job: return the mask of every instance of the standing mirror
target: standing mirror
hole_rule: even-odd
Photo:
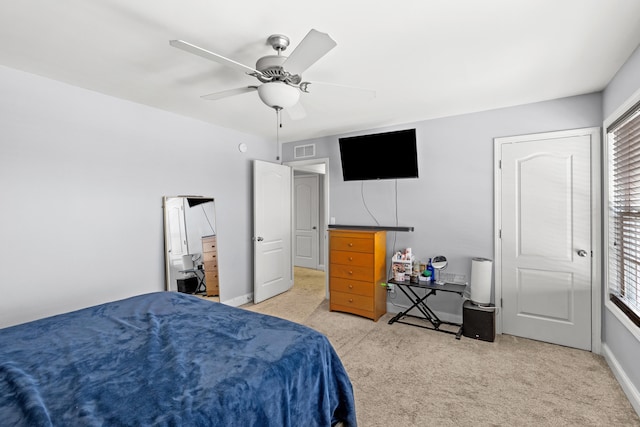
[[[437,272],[437,277],[435,281],[436,284],[442,285],[445,283],[441,278],[442,270],[444,270],[447,266],[448,262],[445,256],[437,256],[433,257],[432,261],[432,265],[433,267],[435,272]]]
[[[165,268],[166,290],[210,296],[219,296],[218,266],[217,233],[214,201],[213,197],[189,196],[165,197],[163,199],[165,250]]]

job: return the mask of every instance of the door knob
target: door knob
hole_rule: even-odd
[[[261,237],[257,237],[256,240],[259,241],[259,242],[265,240]]]
[[[588,255],[587,251],[581,249],[577,251],[578,256],[582,257],[586,257]]]
[[[312,229],[315,230],[318,228],[315,226],[313,226]]]

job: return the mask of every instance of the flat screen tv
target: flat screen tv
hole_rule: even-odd
[[[411,129],[405,130],[341,138],[339,140],[339,145],[344,181],[372,180],[418,178],[418,166],[416,144],[416,129]]]

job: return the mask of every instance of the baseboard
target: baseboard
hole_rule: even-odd
[[[242,295],[241,296],[228,300],[222,301],[220,301],[226,305],[227,305],[235,307],[238,307],[253,301],[253,293]]]
[[[624,371],[607,345],[603,342],[602,347],[602,354],[613,373],[637,414],[640,416],[640,393]]]
[[[433,310],[436,315],[442,321],[462,324],[462,316],[444,312]],[[394,314],[405,311],[409,306],[402,306],[388,302],[387,303],[387,312]],[[423,317],[419,310],[414,308],[409,314],[414,315],[419,317]]]

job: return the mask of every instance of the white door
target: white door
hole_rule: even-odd
[[[294,183],[294,265],[301,267],[311,268],[316,269],[318,265],[318,233],[319,213],[318,208],[319,180],[317,175],[307,175],[305,176],[294,176]]]
[[[291,288],[293,281],[293,271],[291,251],[291,168],[287,166],[255,160],[254,165],[253,185],[254,199],[254,302],[257,303],[286,291]]]
[[[525,137],[513,142],[503,142],[500,147],[501,157],[501,236],[500,265],[502,308],[502,329],[504,333],[591,351],[592,288],[591,273],[591,136],[562,133]]]

